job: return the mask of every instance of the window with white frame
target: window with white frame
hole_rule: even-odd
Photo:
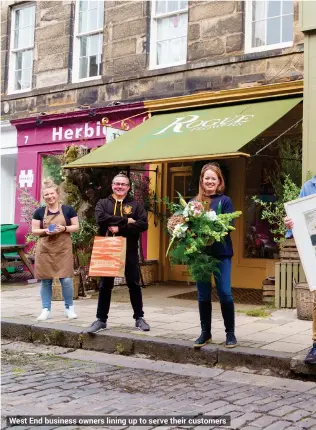
[[[74,40],[73,81],[77,81],[93,79],[101,76],[102,72],[103,31],[104,23],[104,1],[81,0],[77,0],[76,7],[75,35]]]
[[[11,29],[10,50],[9,77],[9,93],[24,91],[32,89],[32,74],[33,62],[34,40],[35,18],[35,4],[12,9]]]
[[[251,52],[262,51],[270,49],[281,48],[292,46],[293,42],[293,22],[294,2],[286,0],[267,0],[263,1],[246,1],[246,23],[245,46],[246,52]]]
[[[185,64],[187,59],[187,42],[188,20],[188,0],[180,1],[182,0],[152,0],[152,7],[151,32],[150,55],[150,68],[158,68]]]

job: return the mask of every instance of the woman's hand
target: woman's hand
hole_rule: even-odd
[[[58,225],[57,223],[55,230],[56,233],[62,233],[66,231],[66,227],[63,225]]]
[[[289,229],[293,229],[294,225],[294,224],[293,220],[289,217],[285,217],[284,219],[284,223],[287,228]]]
[[[53,230],[53,232],[48,229],[45,230],[46,235],[50,236],[58,234],[57,233],[56,229],[54,232]]]
[[[55,230],[53,231],[51,231],[48,229],[45,230],[46,234],[50,236],[50,235],[54,235],[65,232],[66,230],[65,231],[65,226],[63,225],[56,225]]]

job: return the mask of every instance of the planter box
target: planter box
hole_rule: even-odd
[[[282,243],[282,245],[280,249],[280,260],[283,261],[283,260],[290,261],[300,261],[300,259],[294,239],[285,239]]]
[[[314,291],[310,291],[308,286],[306,282],[298,283],[298,284],[294,283],[294,288],[296,295],[297,317],[303,320],[313,320],[313,302],[315,299],[314,294],[316,294]]]
[[[53,280],[52,289],[52,300],[55,301],[62,301],[63,299],[62,292],[62,288],[60,282],[58,278],[54,278]],[[79,293],[80,278],[80,274],[75,274],[73,278],[73,290],[74,288],[73,298],[74,300],[78,299]]]
[[[296,308],[296,295],[294,290],[293,279],[299,283],[306,282],[306,278],[300,261],[295,261],[291,260],[285,261],[284,260],[275,264],[275,308]]]
[[[148,285],[153,284],[158,282],[158,260],[144,260],[146,261],[140,263],[140,266],[141,274],[144,285]]]

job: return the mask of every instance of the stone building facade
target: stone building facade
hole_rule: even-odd
[[[245,15],[246,1],[188,1],[187,63],[171,67],[149,68],[151,28],[151,13],[152,1],[105,1],[104,7],[103,57],[101,78],[73,83],[72,75],[74,70],[73,57],[73,45],[76,2],[68,0],[63,1],[35,1],[35,33],[33,61],[32,88],[26,92],[10,93],[8,89],[10,50],[10,40],[12,8],[30,2],[8,1],[3,3],[1,13],[1,87],[2,97],[1,112],[3,120],[37,115],[41,112],[53,113],[74,111],[82,106],[103,107],[118,102],[123,103],[183,95],[204,91],[216,91],[225,89],[244,88],[266,84],[302,79],[303,75],[303,34],[299,29],[299,13],[298,2],[294,2],[293,45],[285,48],[264,50],[257,52],[245,53]]]
[[[40,196],[40,176],[43,172],[43,159],[53,152],[60,151],[80,135],[84,123],[91,129],[100,130],[102,117],[106,116],[115,130],[118,123],[133,116],[135,126],[148,118],[148,112],[191,107],[208,107],[225,102],[236,104],[262,97],[272,97],[269,88],[283,98],[297,97],[298,106],[266,134],[265,138],[275,137],[302,118],[302,90],[304,47],[304,35],[300,32],[298,0],[248,1],[139,0],[117,1],[106,0],[20,1],[3,1],[1,12],[1,90],[2,94],[1,111],[2,119],[16,126],[18,154],[15,173],[9,179],[23,185],[32,176],[35,180],[28,187],[35,197]],[[235,254],[233,261],[233,285],[242,288],[260,288],[263,279],[274,274],[273,252],[260,254],[262,249],[253,251],[254,234],[251,226],[261,218],[252,205],[251,196],[261,194],[262,190],[270,198],[275,198],[265,179],[267,166],[272,165],[269,158],[255,158],[250,171],[245,158],[223,159],[223,168],[228,172],[227,191],[237,208],[244,211],[244,219],[235,221],[237,228],[233,238]],[[171,195],[181,185],[190,183],[186,180],[198,171],[194,161],[190,160],[179,167],[176,162],[151,164],[152,178],[159,196]],[[167,241],[159,223],[152,218],[147,240],[147,258],[159,260],[161,280],[189,281],[185,267],[172,268],[166,258]],[[92,135],[83,137],[89,149],[104,145],[94,139]],[[56,141],[56,126],[67,128],[62,141]],[[16,202],[15,222],[20,224],[20,208]],[[301,128],[296,126],[294,133],[301,139]],[[180,189],[182,195],[188,197],[185,189]],[[253,154],[257,147],[253,146],[249,153]],[[20,228],[21,241],[24,233]],[[27,12],[16,13],[27,8]]]

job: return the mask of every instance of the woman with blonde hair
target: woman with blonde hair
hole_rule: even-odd
[[[214,275],[217,292],[220,302],[226,333],[226,338],[225,347],[232,348],[238,344],[235,335],[235,320],[234,303],[231,291],[231,261],[233,254],[232,242],[229,233],[225,238],[224,242],[217,242],[206,248],[206,252],[218,260],[218,271]],[[199,187],[199,192],[195,199],[208,206],[209,210],[224,213],[230,213],[234,212],[232,201],[228,196],[224,195],[225,185],[224,178],[221,170],[217,163],[210,163],[203,166],[200,176]],[[194,348],[199,348],[212,341],[211,328],[212,313],[211,290],[211,282],[201,282],[197,282],[199,311],[201,324],[201,334],[194,344]]]
[[[52,284],[53,278],[59,278],[62,288],[63,297],[65,302],[65,316],[71,319],[77,318],[73,304],[73,287],[72,280],[74,273],[72,243],[70,233],[79,231],[79,224],[78,217],[74,209],[70,206],[61,204],[59,187],[49,178],[43,180],[42,191],[42,195],[46,205],[37,209],[33,215],[32,224],[32,234],[40,236],[36,245],[35,264],[35,277],[41,281],[41,286],[42,312],[36,320],[43,321],[51,318],[51,310]]]

